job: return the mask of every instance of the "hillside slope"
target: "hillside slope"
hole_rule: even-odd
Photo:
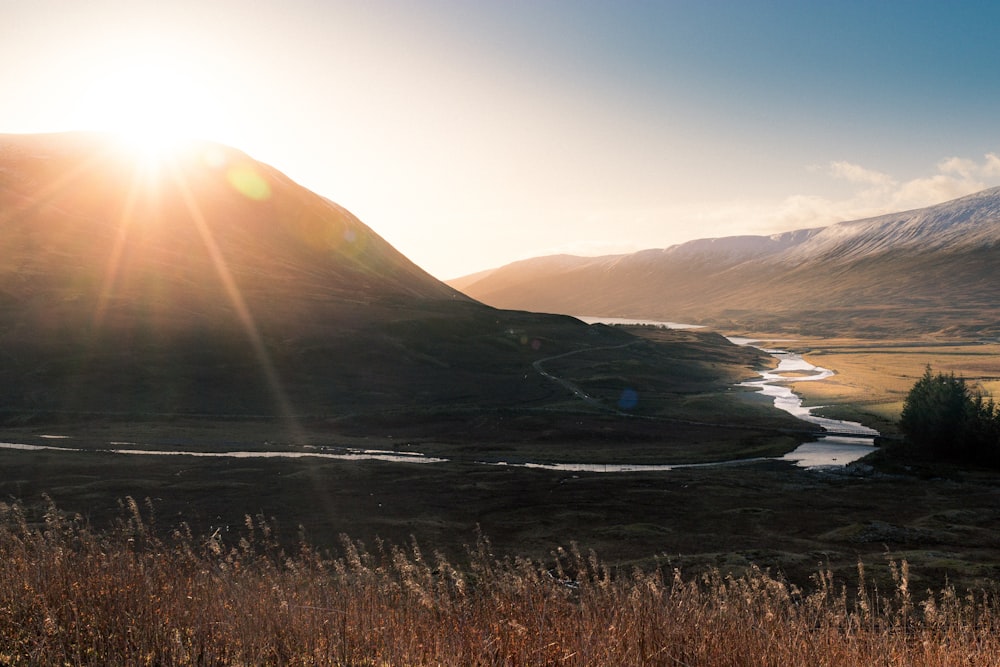
[[[759,360],[754,352],[709,339],[694,344],[707,359],[690,359],[690,341],[660,343],[639,339],[620,329],[587,325],[570,317],[498,310],[474,301],[425,273],[347,211],[236,150],[212,144],[194,144],[159,163],[121,149],[103,135],[0,136],[0,419],[9,423],[57,418],[170,419],[179,416],[280,418],[356,424],[385,436],[387,423],[410,425],[436,437],[475,426],[499,438],[499,410],[533,410],[586,432],[581,411],[611,417],[623,387],[642,384],[650,397],[636,410],[647,415],[677,412],[674,397],[688,391],[716,391],[747,375]],[[561,373],[596,396],[596,408],[532,368],[537,360],[590,350],[594,355],[568,357]],[[654,440],[662,430],[653,423],[620,420],[623,430],[642,427]],[[526,437],[563,428],[543,425],[522,426]]]
[[[684,321],[738,329],[777,330],[827,334],[842,333],[882,335],[900,332],[1000,336],[1000,302],[996,297],[1000,271],[1000,187],[932,207],[771,236],[748,236],[698,240],[661,250],[647,250],[632,254],[590,258],[560,256],[529,259],[477,275],[477,280],[457,280],[450,283],[475,298],[495,306],[547,312]]]

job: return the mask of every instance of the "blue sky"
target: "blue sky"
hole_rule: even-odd
[[[135,132],[188,134],[235,145],[348,208],[417,263],[444,279],[531,256],[556,253],[603,254],[666,246],[694,238],[783,231],[931,204],[1000,183],[1000,80],[995,71],[1000,59],[1000,2],[640,2],[573,0],[519,2],[395,1],[136,1],[0,0],[0,133],[134,127]]]

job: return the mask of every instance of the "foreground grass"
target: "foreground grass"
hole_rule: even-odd
[[[65,518],[52,507],[36,519],[19,506],[5,506],[0,524],[0,659],[9,664],[124,664],[479,665],[991,665],[1000,664],[1000,602],[990,593],[959,594],[953,587],[919,597],[910,592],[907,563],[892,564],[895,587],[884,594],[866,584],[861,566],[856,594],[847,592],[828,572],[819,572],[807,591],[756,568],[737,578],[714,571],[692,579],[665,569],[611,574],[595,557],[558,551],[547,565],[523,559],[497,559],[485,538],[467,550],[467,562],[457,568],[440,556],[378,544],[371,551],[345,538],[338,557],[324,557],[305,545],[294,554],[280,550],[263,519],[247,517],[244,535],[236,544],[222,544],[217,534],[198,538],[183,527],[160,539],[130,499],[114,528],[96,533],[79,518]]]

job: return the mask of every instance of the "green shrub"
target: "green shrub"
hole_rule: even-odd
[[[917,453],[930,459],[1000,466],[1000,411],[992,399],[970,389],[963,378],[958,378],[953,374],[933,373],[929,365],[923,376],[914,384],[905,401],[900,420],[900,429]]]

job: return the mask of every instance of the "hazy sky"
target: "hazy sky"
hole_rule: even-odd
[[[190,135],[234,145],[346,207],[425,269],[443,280],[543,253],[608,254],[665,246],[695,238],[782,231],[930,204],[1000,183],[1000,3],[935,0],[800,1],[707,0],[647,2],[639,0],[402,1],[270,0],[212,1],[0,0],[0,133],[96,129]]]

